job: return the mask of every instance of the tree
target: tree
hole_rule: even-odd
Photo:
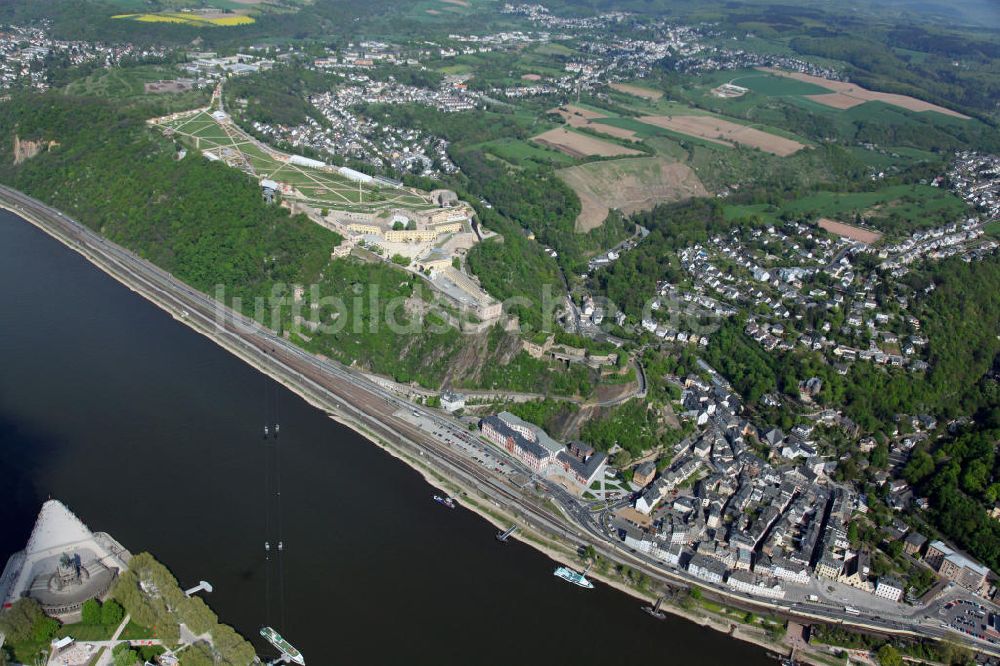
[[[113,660],[114,666],[132,666],[139,661],[139,656],[137,652],[131,650],[128,643],[124,642],[117,644],[113,649]]]
[[[902,666],[903,662],[902,657],[896,648],[889,644],[885,644],[877,651],[877,658],[880,666]]]
[[[943,663],[955,666],[963,666],[974,663],[974,655],[970,649],[956,644],[949,641],[942,641],[940,645],[940,650],[941,660]]]
[[[101,606],[101,624],[105,626],[116,626],[121,623],[124,617],[124,610],[120,604],[110,599]]]
[[[82,605],[81,618],[82,623],[86,625],[102,625],[102,610],[101,605],[96,599],[89,599]]]
[[[870,455],[870,462],[873,467],[883,469],[887,466],[889,458],[889,448],[884,444],[880,444],[873,449]]]

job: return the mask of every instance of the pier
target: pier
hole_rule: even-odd
[[[496,537],[499,542],[506,542],[509,537],[515,533],[518,528],[517,525],[513,525],[505,531],[498,532]]]
[[[203,590],[209,593],[213,592],[213,587],[208,581],[201,580],[198,585],[187,590],[183,593],[188,597],[189,597]]]

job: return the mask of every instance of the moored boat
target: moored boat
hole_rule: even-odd
[[[453,497],[443,497],[438,495],[434,495],[433,499],[437,502],[449,508],[455,508],[455,503]]]
[[[577,572],[567,567],[560,566],[555,569],[554,575],[562,579],[584,588],[591,589],[594,587],[592,582],[585,577],[586,571],[582,573]]]
[[[294,663],[304,666],[305,662],[302,654],[276,631],[270,627],[262,627],[259,634],[268,641],[273,646]]]

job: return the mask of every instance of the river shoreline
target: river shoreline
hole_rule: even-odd
[[[478,495],[477,491],[455,479],[442,475],[429,464],[421,462],[380,435],[372,431],[345,411],[333,410],[315,393],[232,343],[212,328],[199,326],[191,319],[180,316],[176,310],[128,280],[126,276],[114,270],[107,259],[83,243],[77,243],[63,236],[43,221],[34,219],[32,215],[0,201],[0,206],[76,252],[117,282],[169,314],[175,320],[206,337],[256,370],[270,377],[337,422],[352,430],[419,473],[429,485],[451,494],[456,488],[469,499]],[[570,550],[533,530],[516,533],[515,538],[557,562],[571,566],[580,566]],[[780,647],[740,631],[734,631],[708,616],[691,613],[668,604],[661,608],[666,612],[773,651]],[[481,518],[501,530],[518,521],[512,517],[506,525],[495,513],[505,519],[510,515],[503,507],[485,508],[475,500],[465,501],[460,497],[460,503]],[[608,576],[593,574],[594,578],[634,598],[648,602],[655,601],[651,596]],[[538,540],[526,537],[535,535]]]

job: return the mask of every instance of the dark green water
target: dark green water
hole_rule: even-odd
[[[761,650],[679,619],[651,620],[630,597],[601,586],[587,592],[553,578],[551,561],[520,543],[497,544],[492,527],[465,510],[449,511],[430,500],[434,491],[416,473],[163,313],[27,223],[0,210],[0,564],[24,545],[40,503],[50,496],[62,500],[93,529],[109,532],[133,552],[148,550],[173,570],[184,586],[205,578],[216,587],[207,599],[222,619],[250,637],[268,620],[302,650],[311,666],[342,664],[741,664],[774,664]],[[265,601],[265,458],[261,436],[268,390],[280,409],[285,609],[274,592],[269,613]]]

